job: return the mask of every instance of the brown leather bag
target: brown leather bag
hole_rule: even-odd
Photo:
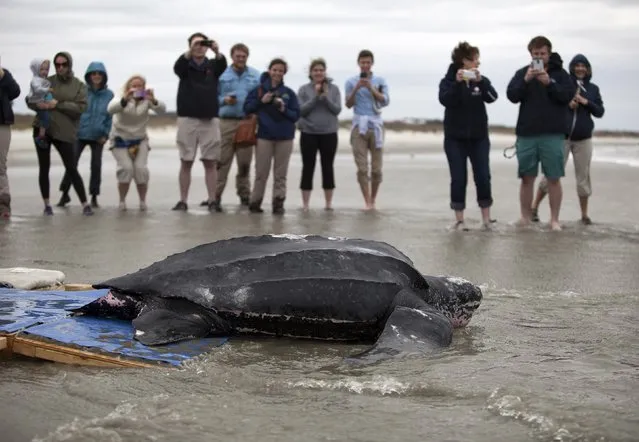
[[[234,134],[233,141],[233,145],[237,148],[248,147],[256,145],[257,119],[257,114],[250,114],[241,120]],[[262,95],[261,85],[258,90],[258,99],[261,99]]]
[[[252,146],[256,144],[257,118],[256,114],[251,114],[241,120],[234,134],[233,141],[234,146],[239,148],[244,147],[248,147]]]

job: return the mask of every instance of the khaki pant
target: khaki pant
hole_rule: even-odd
[[[570,153],[572,153],[576,179],[577,191],[579,197],[589,197],[592,193],[590,175],[590,167],[593,149],[592,138],[576,141],[566,140],[564,146],[564,168],[567,163]],[[539,188],[542,192],[547,193],[547,181],[545,177],[540,181]]]
[[[200,147],[200,160],[218,161],[220,156],[220,130],[218,118],[206,119],[201,119],[186,117],[177,117],[177,129],[176,140],[181,160],[191,162],[195,160],[197,148]]]
[[[111,151],[112,152],[117,164],[116,176],[119,183],[130,183],[132,179],[138,184],[147,184],[149,180],[149,171],[147,165],[149,149],[148,139],[140,143],[135,159],[132,159],[127,148],[112,148]]]
[[[255,178],[253,190],[250,199],[250,203],[260,203],[264,196],[266,185],[270,172],[271,162],[273,162],[273,199],[278,198],[284,199],[286,196],[287,173],[290,159],[293,147],[293,140],[285,140],[275,141],[262,139],[258,139],[255,151]]]
[[[7,125],[0,125],[0,214],[7,212],[10,212],[10,191],[7,173],[7,162],[8,154],[11,138],[11,126]]]
[[[371,165],[370,182],[378,184],[382,182],[382,166],[383,162],[382,158],[383,152],[383,148],[377,148],[375,144],[375,138],[374,131],[370,129],[363,135],[359,133],[359,128],[354,128],[351,133],[351,144],[355,162],[357,169],[357,179],[360,185],[367,185],[369,181],[368,158],[369,151],[371,156]]]
[[[250,146],[237,148],[233,145],[233,138],[236,130],[241,120],[229,119],[220,119],[221,147],[221,152],[218,164],[217,199],[219,201],[225,188],[228,176],[232,165],[233,157],[235,156],[238,170],[236,177],[236,185],[237,195],[241,198],[249,198],[251,193],[250,184],[250,169],[254,147]]]

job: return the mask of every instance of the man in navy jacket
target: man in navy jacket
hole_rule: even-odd
[[[7,173],[7,160],[9,147],[11,139],[11,125],[14,124],[14,114],[12,108],[12,101],[19,97],[21,91],[19,86],[10,72],[0,66],[0,218],[8,218],[11,214],[11,201],[9,183]]]
[[[582,54],[576,54],[569,64],[570,77],[577,88],[575,95],[567,107],[567,132],[564,151],[564,166],[567,162],[570,154],[572,152],[576,178],[577,190],[581,211],[581,222],[589,226],[592,222],[588,214],[588,200],[592,192],[590,177],[590,167],[593,149],[592,138],[594,123],[592,117],[599,118],[603,117],[605,110],[598,86],[591,82],[592,70],[589,60]],[[533,206],[533,221],[539,221],[537,212],[540,204],[547,192],[547,180],[541,180]]]
[[[565,131],[565,110],[575,94],[575,88],[567,72],[563,69],[561,56],[552,50],[552,43],[545,36],[536,36],[529,42],[528,50],[532,59],[530,63],[519,69],[508,84],[507,96],[510,101],[520,105],[516,128],[516,149],[518,164],[518,175],[521,179],[520,195],[521,225],[528,225],[532,217],[532,206],[535,180],[538,174],[539,162],[547,180],[551,215],[550,224],[552,230],[562,230],[559,221],[559,214],[562,198],[562,190],[560,180],[564,175],[564,160],[563,155]]]

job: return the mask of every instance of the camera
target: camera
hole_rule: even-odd
[[[532,61],[531,66],[533,70],[542,71],[544,70],[544,63],[542,59],[538,58],[534,58]]]
[[[199,42],[200,45],[208,48],[212,48],[214,41],[212,40],[203,40]]]
[[[134,98],[144,98],[146,94],[145,90],[141,89],[137,90],[133,93]]]
[[[462,78],[465,80],[471,80],[476,79],[476,75],[475,71],[466,69],[463,69],[462,72]]]

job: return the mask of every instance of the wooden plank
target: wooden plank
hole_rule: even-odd
[[[41,359],[68,364],[77,365],[105,367],[135,368],[158,367],[158,365],[141,362],[132,360],[122,359],[118,356],[113,356],[91,352],[70,347],[67,347],[43,341],[31,339],[21,336],[16,336],[13,340],[11,351],[16,354]]]
[[[0,351],[4,350],[9,347],[8,346],[7,338],[5,337],[0,337]]]

